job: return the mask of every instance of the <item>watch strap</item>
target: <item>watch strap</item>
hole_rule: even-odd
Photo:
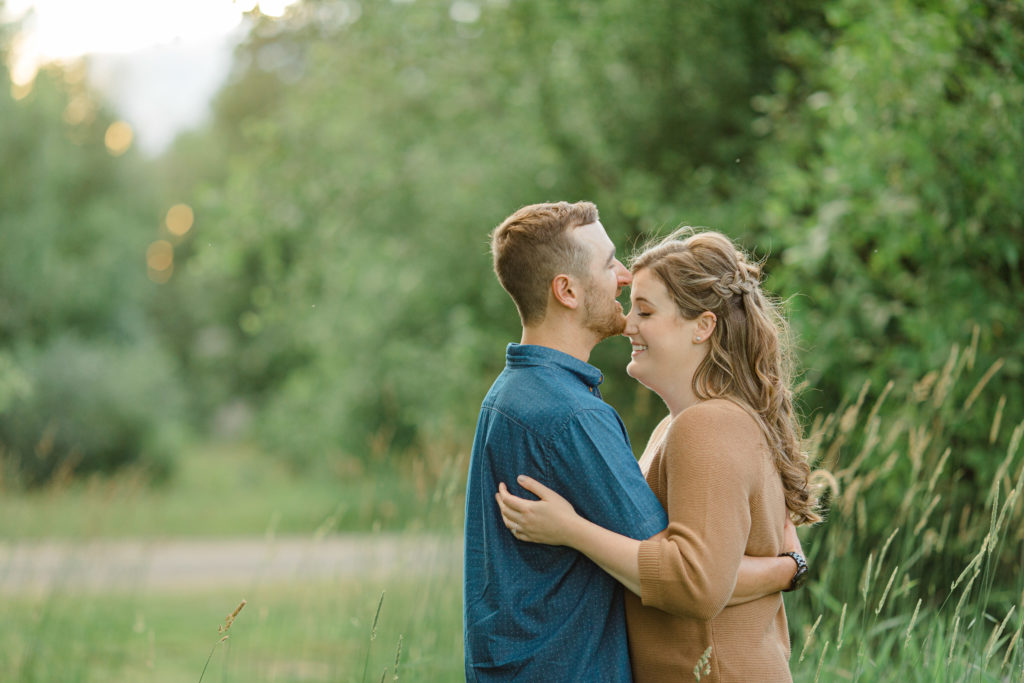
[[[788,588],[782,592],[791,592],[802,586],[805,580],[808,569],[808,565],[805,558],[801,553],[794,551],[788,551],[778,554],[779,558],[785,556],[792,558],[797,563],[797,569]]]

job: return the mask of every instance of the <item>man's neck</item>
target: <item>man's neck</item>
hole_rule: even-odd
[[[590,332],[577,326],[562,325],[546,321],[540,325],[523,328],[521,343],[546,347],[563,352],[585,362],[589,362],[590,353],[597,342]]]

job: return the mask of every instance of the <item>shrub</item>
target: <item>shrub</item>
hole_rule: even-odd
[[[171,468],[171,459],[178,436],[176,416],[181,412],[182,396],[167,357],[152,343],[123,347],[107,342],[86,341],[73,336],[64,336],[39,349],[16,355],[27,389],[12,398],[0,419],[0,440],[6,460],[25,485],[36,486],[77,473],[108,472],[129,465],[141,468],[156,479],[167,477]]]

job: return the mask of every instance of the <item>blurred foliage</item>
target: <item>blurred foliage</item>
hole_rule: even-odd
[[[305,3],[283,21],[259,21],[237,55],[235,76],[219,96],[210,130],[183,138],[165,161],[173,180],[195,155],[210,176],[197,186],[182,185],[181,193],[192,197],[200,220],[186,264],[169,289],[183,303],[168,332],[182,356],[219,401],[223,390],[252,402],[263,442],[303,465],[332,454],[363,454],[368,446],[418,448],[431,439],[464,439],[484,390],[503,363],[502,347],[519,336],[515,310],[490,273],[486,234],[512,209],[533,201],[588,197],[598,202],[610,232],[622,242],[676,219],[675,186],[695,168],[733,170],[735,156],[751,148],[749,99],[769,85],[771,58],[765,37],[774,18],[758,4],[731,2],[725,14],[706,6],[695,12],[666,4],[639,10],[634,3],[351,3]],[[621,353],[594,360],[621,378]],[[218,150],[222,164],[209,164],[210,149]]]
[[[27,483],[36,484],[56,478],[96,471],[110,472],[127,465],[143,466],[151,476],[159,478],[169,474],[177,439],[173,429],[173,417],[180,409],[181,395],[177,394],[169,360],[159,349],[140,345],[125,347],[68,336],[59,338],[25,355],[23,369],[31,381],[28,395],[12,404],[3,417],[3,436],[5,448],[18,456],[20,474]]]
[[[91,123],[67,121],[82,88],[57,69],[44,72],[25,100],[0,94],[0,151],[7,167],[23,169],[0,187],[0,423],[5,443],[14,440],[11,416],[52,411],[63,383],[101,380],[109,417],[125,413],[134,426],[157,423],[181,401],[199,428],[249,436],[296,467],[339,473],[341,463],[467,445],[480,399],[503,364],[503,346],[520,336],[516,310],[491,273],[486,238],[492,227],[523,203],[592,199],[624,255],[643,237],[686,223],[720,228],[765,260],[768,288],[788,302],[804,374],[803,409],[811,419],[853,402],[868,379],[864,402],[874,402],[891,379],[900,397],[929,392],[955,345],[955,365],[969,344],[971,373],[994,368],[985,390],[968,402],[973,385],[952,383],[952,397],[927,416],[953,446],[960,496],[971,498],[970,482],[990,479],[997,462],[988,452],[993,414],[1014,425],[1023,415],[1021,303],[1024,199],[1018,179],[1024,152],[1024,14],[1020,2],[943,0],[641,3],[618,0],[417,1],[306,0],[279,20],[255,15],[207,126],[185,134],[153,165],[130,154],[112,159],[101,143],[111,116],[89,95]],[[606,393],[640,442],[662,413],[658,400],[624,376],[625,342],[615,339],[596,348],[591,360],[607,373]],[[142,255],[165,208],[180,201],[195,209],[195,225],[174,244],[174,276],[163,286],[146,281]],[[151,429],[127,430],[117,439],[101,427],[71,440],[128,453]],[[865,435],[852,435],[827,464],[838,469],[864,447]],[[138,347],[155,366],[144,382],[126,361]],[[25,445],[53,420],[18,420]],[[918,411],[917,402],[885,403],[887,415]],[[66,424],[90,425],[81,388],[82,405]]]
[[[1024,243],[1024,196],[1017,186],[1024,148],[1024,8],[1018,3],[903,2],[878,3],[833,1],[825,12],[834,36],[822,43],[801,32],[781,37],[780,48],[793,63],[777,75],[775,92],[755,101],[768,140],[759,152],[764,180],[758,199],[758,240],[773,252],[772,287],[783,294],[798,294],[793,301],[794,317],[802,338],[809,383],[827,403],[852,394],[866,375],[879,391],[888,379],[906,383],[943,363],[953,344],[965,345],[975,324],[981,328],[980,357],[986,366],[1003,356],[1007,363],[993,383],[998,388],[977,405],[975,427],[961,433],[966,445],[983,443],[996,403],[1005,392],[1010,415],[1022,415],[1021,310],[1024,288],[1019,252]]]
[[[405,447],[468,430],[480,395],[501,364],[501,346],[518,335],[514,310],[488,270],[486,232],[513,208],[536,200],[585,197],[598,202],[605,224],[626,252],[638,238],[685,222],[720,227],[766,257],[771,289],[789,299],[808,387],[807,412],[836,407],[870,377],[878,391],[889,378],[911,382],[981,326],[981,360],[1008,357],[979,413],[987,417],[1002,392],[1013,415],[1022,408],[1016,303],[1020,298],[1021,197],[1014,179],[1021,157],[1021,16],[1017,4],[831,2],[772,5],[736,1],[683,7],[668,3],[522,1],[514,3],[307,2],[282,20],[256,20],[208,129],[183,138],[164,162],[168,169],[203,169],[201,182],[181,182],[178,193],[193,198],[201,222],[167,298],[178,298],[166,332],[215,405],[231,395],[250,402],[263,440],[302,465],[336,452],[359,455],[370,444]],[[593,361],[606,370],[613,400],[639,434],[659,416],[622,375],[622,344],[598,346]],[[964,430],[965,446],[978,445],[984,419]]]
[[[132,463],[159,477],[168,473],[174,446],[182,387],[174,372],[175,360],[163,350],[146,313],[147,299],[156,289],[146,278],[145,250],[159,220],[152,189],[137,158],[113,157],[104,145],[105,134],[114,117],[87,85],[84,67],[44,68],[29,91],[15,99],[7,71],[0,69],[0,157],[6,170],[0,188],[0,465],[13,480],[29,485],[43,484],[58,475],[113,470]]]

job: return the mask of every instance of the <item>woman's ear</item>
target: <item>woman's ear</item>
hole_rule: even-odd
[[[710,338],[717,325],[717,316],[713,313],[709,311],[705,311],[697,317],[697,324],[694,341],[698,343]]]
[[[552,294],[557,302],[569,309],[575,309],[580,305],[579,286],[571,276],[564,274],[559,274],[554,277],[551,283],[551,288]]]

